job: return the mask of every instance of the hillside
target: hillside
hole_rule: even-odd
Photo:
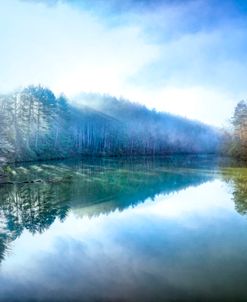
[[[148,154],[181,153],[215,153],[218,149],[220,134],[217,129],[197,121],[193,121],[185,118],[167,113],[147,109],[145,106],[122,99],[118,99],[114,97],[105,95],[83,93],[75,98],[74,102],[78,109],[86,105],[118,120],[124,124],[125,130],[137,145],[138,144],[137,149],[144,148],[143,152]]]
[[[81,155],[113,156],[134,155],[161,155],[175,153],[213,153],[217,152],[219,136],[217,130],[209,126],[165,113],[159,113],[153,110],[148,110],[146,107],[112,97],[93,94],[82,94],[72,103],[63,96],[57,98],[49,89],[38,86],[30,86],[22,90],[16,91],[7,95],[0,95],[0,155],[1,161],[16,162],[71,157]]]

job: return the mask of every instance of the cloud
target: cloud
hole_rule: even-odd
[[[160,45],[160,50],[161,56],[156,58],[157,60],[142,70],[134,77],[138,85],[138,79],[147,85],[159,85],[178,84],[181,86],[188,86],[197,83],[202,83],[206,86],[215,86],[219,88],[226,88],[230,86],[237,91],[245,87],[244,75],[247,69],[247,61],[245,58],[247,50],[246,35],[245,27],[242,27],[226,25],[227,26],[207,32],[200,31],[195,33],[185,34],[178,38],[166,42]]]
[[[0,1],[0,36],[1,40],[0,59],[1,70],[0,81],[0,91],[12,89],[18,86],[39,83],[48,86],[56,91],[72,95],[84,91],[104,92],[129,98],[166,111],[176,112],[183,115],[219,125],[229,118],[236,102],[247,94],[245,79],[247,68],[246,52],[247,48],[247,39],[246,2],[227,0],[223,2],[196,0],[181,1],[161,0],[148,1],[142,0],[111,1],[47,0],[34,1],[30,0],[14,0]],[[216,113],[212,115],[211,104],[218,103]]]
[[[108,91],[117,92],[126,76],[137,72],[139,68],[153,60],[157,53],[155,45],[148,44],[142,37],[141,31],[138,27],[129,25],[111,28],[101,23],[99,19],[84,11],[78,11],[65,4],[60,4],[55,7],[48,7],[10,0],[8,4],[2,5],[0,23],[9,29],[7,33],[1,25],[0,34],[5,47],[1,49],[0,63],[3,71],[1,75],[1,90],[21,85],[26,85],[31,82],[45,84],[58,91],[64,91],[69,94],[78,92],[82,90]]]

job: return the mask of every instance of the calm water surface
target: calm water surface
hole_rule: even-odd
[[[15,184],[1,185],[0,191],[0,301],[247,301],[247,204],[247,169],[234,166],[228,167],[214,158],[188,156],[153,159],[128,159],[116,160],[104,159],[33,163],[16,166],[9,178]],[[35,179],[41,181],[36,183],[25,183]]]

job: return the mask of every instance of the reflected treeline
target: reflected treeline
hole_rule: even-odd
[[[11,234],[11,239],[16,239],[22,232],[25,229],[29,230],[33,235],[37,232],[41,233],[51,225],[57,217],[61,220],[65,218],[69,207],[61,199],[61,201],[56,197],[62,197],[58,190],[58,186],[53,186],[45,183],[43,184],[37,184],[4,186],[0,191],[1,195],[0,199],[1,201],[0,205],[1,213],[4,218],[6,227]]]
[[[216,164],[215,160],[207,157],[192,157],[175,156],[157,159],[125,159],[117,160],[100,158],[68,161],[54,161],[46,163],[20,165],[13,167],[12,172],[8,180],[13,183],[0,186],[0,223],[1,227],[0,242],[0,261],[3,257],[9,243],[17,238],[25,229],[34,234],[43,232],[49,228],[56,219],[63,221],[70,210],[79,216],[92,216],[104,214],[138,204],[161,193],[166,194],[178,191],[187,187],[198,185],[213,178],[212,169]],[[38,183],[25,183],[38,179]]]
[[[247,213],[247,168],[239,167],[232,167],[230,168],[224,168],[221,170],[223,177],[223,178],[226,182],[231,183],[233,189],[232,193],[236,211],[242,215],[246,215]]]

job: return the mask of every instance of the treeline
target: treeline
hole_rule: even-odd
[[[221,137],[221,133],[216,129],[200,122],[194,121],[167,113],[147,109],[145,106],[130,102],[124,99],[118,99],[114,97],[106,95],[91,94],[81,93],[74,101],[80,109],[82,104],[87,105],[94,109],[99,111],[119,121],[124,125],[126,134],[128,138],[128,153],[155,154],[164,154],[185,153],[189,154],[196,153],[217,153],[219,146]]]
[[[7,95],[0,96],[0,156],[14,162],[32,160],[59,158],[67,157],[82,154],[98,154],[111,151],[116,152],[117,146],[112,144],[117,135],[117,122],[87,108],[79,110],[70,105],[64,96],[57,97],[47,88],[31,86],[20,91]]]
[[[247,160],[247,102],[245,101],[240,101],[235,108],[235,110],[231,120],[232,128],[232,130],[227,132],[225,135],[225,139],[223,145],[223,153],[225,153],[236,158],[244,160]]]
[[[219,135],[216,130],[203,124],[167,114],[148,110],[146,107],[107,96],[93,95],[84,94],[77,98],[77,106],[70,104],[65,96],[56,97],[49,89],[39,86],[31,86],[7,95],[0,95],[0,161],[8,160],[12,162],[70,157],[80,155],[108,155],[112,156],[133,155],[150,155],[180,153],[213,153],[217,151],[219,140]]]

